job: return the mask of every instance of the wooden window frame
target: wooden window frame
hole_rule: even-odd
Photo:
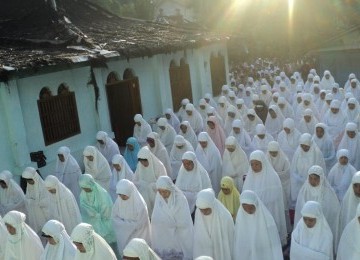
[[[75,95],[74,91],[66,93],[37,100],[39,115],[41,123],[45,145],[47,146],[81,133],[76,101]]]

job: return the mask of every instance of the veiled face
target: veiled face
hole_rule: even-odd
[[[171,194],[171,191],[166,189],[159,189],[157,190],[158,192],[165,200],[169,198]]]
[[[129,196],[122,194],[118,194],[118,195],[121,199],[125,201],[129,199]]]
[[[355,131],[348,131],[346,132],[349,138],[354,138],[356,134]]]
[[[86,253],[86,250],[83,244],[79,242],[74,242],[76,241],[73,242],[77,249],[78,250],[82,253]]]
[[[4,189],[8,188],[6,183],[4,182],[6,181],[0,180],[0,186],[3,190]]]
[[[360,198],[360,183],[354,183],[353,186],[353,190],[356,197]]]
[[[210,129],[215,129],[215,124],[211,121],[207,121],[207,124]]]
[[[308,228],[313,228],[316,224],[316,218],[304,217],[303,216],[303,220],[305,224]]]
[[[204,209],[200,209],[201,213],[206,216],[210,215],[212,213],[212,209],[210,208],[206,208]]]
[[[310,150],[310,146],[309,145],[301,144],[300,145],[301,147],[304,152],[308,152]]]
[[[61,162],[64,162],[65,160],[65,158],[63,154],[58,154],[58,157]]]
[[[167,114],[166,112],[165,116],[167,120],[170,120],[171,118],[171,114]]]
[[[117,172],[120,172],[121,170],[121,165],[119,164],[113,164],[113,166]]]
[[[312,187],[316,187],[320,185],[320,176],[319,176],[315,174],[310,174],[308,178],[309,183]]]
[[[247,115],[247,116],[250,121],[254,121],[255,120],[255,116],[250,114]]]
[[[276,119],[277,117],[277,115],[275,111],[271,109],[270,108],[269,113],[272,119]]]
[[[344,156],[341,156],[339,159],[339,163],[342,165],[347,165],[348,163],[348,157]]]
[[[273,158],[277,157],[278,153],[278,151],[269,151],[269,154],[273,157],[275,157]]]
[[[85,156],[87,160],[92,162],[94,159],[94,157],[92,156]]]
[[[183,161],[182,159],[182,163],[184,167],[187,171],[192,171],[194,168],[194,163],[193,161],[184,159]]]
[[[246,213],[247,212],[249,214],[254,214],[256,210],[256,209],[255,205],[242,203],[242,207]]]
[[[207,147],[208,143],[207,141],[199,141],[200,146],[204,149]]]
[[[5,225],[7,229],[9,234],[11,235],[15,235],[16,233],[16,228],[11,225],[7,223],[5,223]]]
[[[187,130],[187,126],[185,125],[180,125],[180,128],[183,134],[185,134]]]
[[[261,172],[262,168],[262,164],[261,161],[255,160],[251,160],[250,162],[252,170],[256,173],[257,173]]]
[[[324,135],[324,129],[321,127],[316,127],[316,135],[318,138],[322,138]]]

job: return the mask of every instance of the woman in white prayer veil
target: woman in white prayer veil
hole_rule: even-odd
[[[325,100],[327,92],[326,90],[320,90],[319,97],[315,103],[316,107],[320,112],[320,116],[322,116],[321,113],[322,108],[326,102]]]
[[[358,124],[358,117],[360,112],[360,108],[359,103],[355,98],[350,98],[347,103],[347,106],[345,110],[345,114],[346,114],[348,122],[353,122],[357,124]]]
[[[195,108],[193,104],[189,103],[190,104],[187,104],[185,109],[186,113],[184,115],[182,119],[184,121],[188,121],[192,127],[195,133],[197,134],[202,131],[203,131],[203,127],[204,127],[202,118],[200,114]]]
[[[280,109],[277,105],[271,105],[269,108],[267,117],[265,123],[266,131],[270,134],[271,134],[274,139],[277,139],[278,134],[281,132],[283,124],[283,122],[285,119]]]
[[[307,201],[315,201],[320,203],[324,215],[332,231],[332,234],[336,234],[338,225],[338,216],[340,212],[340,204],[333,189],[327,180],[324,174],[323,168],[317,165],[310,166],[308,173],[308,178],[300,189],[296,204],[295,213],[294,226],[298,223],[301,218],[301,210]]]
[[[81,216],[79,208],[74,196],[68,188],[59,181],[56,177],[52,175],[48,175],[45,180],[45,185],[49,192],[47,196],[49,197],[50,201],[54,208],[54,219],[58,220],[63,223],[67,231],[71,232],[75,226],[81,222]]]
[[[350,87],[350,84],[352,79],[356,79],[356,75],[354,73],[350,73],[348,77],[348,79],[345,84],[344,86],[344,90],[347,92]]]
[[[112,249],[102,237],[94,231],[93,227],[89,224],[85,223],[81,223],[75,227],[71,234],[71,238],[77,249],[74,260],[97,260],[102,259],[111,260],[115,260],[117,259]]]
[[[180,122],[178,118],[175,114],[171,108],[167,108],[164,113],[168,123],[173,127],[177,134],[180,130]]]
[[[325,97],[325,101],[320,111],[320,115],[323,122],[324,118],[324,117],[328,110],[330,110],[330,106],[331,102],[335,99],[334,98],[332,93],[327,93]]]
[[[60,222],[56,220],[49,220],[42,229],[43,234],[42,236],[46,237],[48,241],[45,247],[45,249],[41,256],[40,260],[67,260],[74,259],[76,252],[76,248],[65,229],[64,225]]]
[[[187,121],[182,121],[180,125],[180,129],[179,134],[183,136],[186,140],[190,142],[194,149],[196,149],[198,143],[197,138],[197,137],[189,122]]]
[[[289,213],[290,191],[290,163],[286,155],[281,149],[277,141],[271,141],[268,145],[267,153],[267,157],[269,161],[278,175],[280,179],[282,185],[283,193],[284,205],[286,222],[287,226],[287,230],[291,231]]]
[[[227,115],[227,109],[230,104],[228,102],[225,96],[220,96],[218,100],[218,107],[217,105],[216,109],[218,113],[221,117],[223,120],[224,122]]]
[[[311,260],[330,260],[334,259],[333,254],[333,236],[330,228],[322,212],[322,206],[318,202],[312,201],[307,201],[301,209],[301,213],[302,217],[292,233],[291,240],[290,258],[293,260],[300,260],[304,259]]]
[[[97,141],[96,146],[97,148],[107,160],[109,164],[110,165],[111,165],[111,161],[114,155],[116,154],[120,154],[120,152],[118,144],[113,140],[109,137],[107,133],[103,131],[99,131],[96,136]]]
[[[92,146],[88,146],[83,150],[84,159],[85,173],[92,175],[95,181],[100,185],[106,190],[108,191],[109,189],[111,175],[111,171],[110,166],[107,160],[106,159],[96,147]]]
[[[224,122],[223,118],[219,115],[215,108],[211,106],[208,106],[207,109],[207,117],[214,116],[216,117],[218,121],[222,128],[223,126],[224,128]]]
[[[348,223],[343,232],[340,240],[337,252],[337,259],[340,260],[355,260],[360,259],[360,252],[359,248],[360,240],[360,204],[358,204],[354,218]]]
[[[19,185],[13,180],[13,174],[9,171],[5,170],[0,173],[0,215],[4,215],[8,212],[12,210],[16,210],[27,214],[27,208],[26,199],[23,191]]]
[[[201,98],[199,101],[199,105],[197,109],[197,110],[200,114],[202,118],[203,122],[203,123],[204,128],[206,124],[207,112],[207,107],[209,106],[207,102],[206,102],[204,98]]]
[[[16,211],[10,211],[4,216],[3,220],[6,226],[8,231],[7,240],[5,246],[5,251],[4,260],[39,260],[42,253],[43,253],[44,249],[40,239],[38,235],[25,223],[26,217],[24,213]]]
[[[161,176],[157,181],[157,194],[155,200],[155,204],[151,220],[151,243],[152,247],[162,259],[169,259],[188,260],[192,259],[193,251],[193,223],[186,198],[180,189],[174,185],[171,179],[167,176]]]
[[[131,181],[133,180],[134,174],[130,167],[123,156],[119,154],[115,155],[112,160],[113,169],[112,174],[110,185],[109,193],[112,198],[113,202],[117,199],[116,186],[119,181],[123,179],[127,179]]]
[[[346,124],[345,128],[345,132],[340,143],[338,147],[338,149],[345,149],[349,150],[349,162],[356,168],[354,169],[360,170],[360,158],[359,154],[360,148],[360,135],[358,131],[357,126],[355,123],[350,122]]]
[[[246,117],[247,111],[248,109],[246,105],[245,104],[244,100],[242,98],[238,98],[235,103],[236,104],[237,112],[242,120],[243,120],[244,117]]]
[[[210,256],[216,259],[222,260],[229,259],[233,259],[234,224],[232,216],[222,203],[215,198],[214,190],[210,189],[206,189],[199,192],[197,196],[196,203],[197,208],[195,213],[193,258],[204,255]]]
[[[222,169],[222,176],[230,176],[234,181],[234,183],[238,190],[241,192],[243,184],[243,180],[249,169],[249,164],[248,159],[245,153],[237,141],[235,137],[229,136],[225,142],[225,151],[223,156]]]
[[[148,122],[143,118],[141,114],[136,114],[134,117],[134,121],[135,123],[133,133],[133,137],[135,137],[141,146],[147,145],[146,144],[146,139],[148,135],[152,130],[152,129]]]
[[[327,128],[328,132],[334,143],[335,147],[337,147],[342,137],[345,126],[348,120],[347,119],[346,115],[340,109],[340,101],[336,100],[333,100],[330,105],[330,108],[324,116],[323,122],[327,125]]]
[[[250,136],[247,132],[244,127],[243,121],[237,119],[233,121],[232,127],[232,131],[231,131],[229,136],[234,136],[236,139],[241,148],[243,149],[247,156],[248,157],[253,150],[254,150]]]
[[[351,184],[347,190],[341,203],[341,207],[338,222],[337,242],[338,241],[345,227],[351,220],[355,215],[357,206],[360,204],[360,172],[357,172],[353,177],[351,183]]]
[[[220,153],[218,149],[207,132],[201,132],[198,137],[199,143],[195,151],[198,160],[206,170],[208,172],[211,182],[211,183],[216,195],[220,192],[220,184],[222,176],[222,159]]]
[[[319,165],[323,169],[325,169],[325,162],[321,151],[317,145],[312,139],[311,135],[307,133],[301,135],[299,145],[295,153],[291,162],[290,171],[291,191],[291,195],[290,208],[294,210],[297,200],[299,191],[308,178],[308,171],[311,166],[315,165]]]
[[[325,162],[326,168],[326,172],[325,170],[326,176],[327,176],[329,172],[336,162],[336,152],[333,141],[327,132],[327,126],[323,123],[318,123],[315,125],[315,129],[313,133],[313,141],[317,144],[323,155]]]
[[[259,117],[256,113],[254,109],[248,109],[247,115],[244,120],[244,123],[245,129],[250,136],[252,138],[256,133],[256,126],[259,124],[263,124],[262,120]]]
[[[251,87],[246,87],[245,91],[245,95],[243,97],[244,103],[248,108],[252,108],[253,106],[253,99],[252,101],[253,92]]]
[[[140,260],[161,260],[159,256],[157,256],[155,252],[151,249],[144,239],[137,238],[133,238],[126,246],[123,251],[123,260],[139,259]]]
[[[158,130],[159,137],[161,142],[162,142],[166,149],[168,154],[169,154],[173,145],[175,136],[176,136],[176,132],[174,128],[167,122],[166,118],[159,118],[157,122]]]
[[[204,96],[205,101],[211,106],[215,108],[217,107],[217,104],[210,93],[206,93]]]
[[[50,201],[46,187],[44,181],[40,176],[35,169],[31,167],[26,167],[21,176],[26,179],[27,183],[26,193],[27,205],[29,221],[28,223],[37,234],[40,234],[42,228],[45,223],[54,216],[54,210],[53,206]]]
[[[54,174],[74,195],[78,203],[79,201],[80,189],[78,185],[78,181],[80,176],[81,176],[82,172],[78,163],[74,157],[70,154],[70,150],[67,146],[63,146],[58,149],[57,154],[57,158],[55,170]]]
[[[173,147],[172,148],[170,154],[170,161],[172,169],[173,176],[173,180],[174,182],[177,178],[179,170],[182,164],[182,157],[185,152],[190,151],[194,152],[194,150],[192,146],[183,136],[179,135],[178,134],[175,138]]]
[[[117,247],[120,255],[121,255],[125,247],[130,240],[136,237],[144,239],[150,243],[150,224],[147,207],[145,202],[143,198],[136,188],[134,184],[128,180],[124,179],[119,181],[117,185],[116,190],[118,197],[113,207],[112,212],[112,222],[115,232],[117,240]]]
[[[270,212],[273,217],[278,229],[278,231],[282,246],[286,244],[287,233],[284,204],[282,185],[279,177],[264,153],[261,151],[257,150],[252,152],[249,159],[251,167],[247,175],[244,183],[243,190],[251,190],[255,192]]]
[[[325,69],[324,74],[322,78],[320,83],[321,89],[330,90],[331,90],[333,85],[335,82],[334,78],[331,74],[329,70],[326,70]]]
[[[353,94],[351,92],[347,92],[346,91],[345,96],[341,104],[341,108],[343,111],[347,109],[346,108],[348,107],[348,104],[347,103],[350,98],[355,98]]]
[[[166,148],[165,147],[161,141],[158,134],[155,132],[150,132],[147,138],[147,142],[148,144],[147,146],[152,153],[154,155],[161,161],[164,166],[166,170],[167,175],[172,177],[172,172],[169,155]]]
[[[283,114],[284,118],[294,118],[294,111],[292,107],[288,101],[283,97],[279,97],[278,102],[278,107],[279,107],[282,114]]]
[[[0,214],[0,259],[4,259],[6,243],[7,239],[8,232],[1,216]]]
[[[340,202],[342,201],[344,196],[350,185],[353,177],[356,172],[356,170],[348,161],[349,155],[349,151],[346,149],[339,149],[336,156],[338,162],[332,167],[327,177],[328,180],[330,184],[334,190]]]
[[[161,176],[166,175],[166,170],[162,162],[150,151],[148,147],[144,147],[139,150],[138,156],[139,161],[134,175],[133,181],[140,193],[143,197],[147,205],[149,215],[151,215],[153,208],[155,199],[156,191],[156,183],[157,179]]]
[[[268,133],[264,125],[262,124],[258,124],[256,127],[256,134],[253,138],[252,144],[254,148],[254,150],[260,150],[264,152],[265,153],[267,149],[268,143],[274,140],[274,139],[270,133]]]
[[[300,93],[296,93],[294,96],[294,99],[292,105],[294,113],[294,115],[293,119],[295,119],[295,116],[297,113],[298,108],[300,107],[302,103],[302,98],[303,94],[301,91]]]
[[[183,98],[185,99],[182,99],[180,108],[179,109],[177,113],[176,114],[180,122],[184,120],[183,117],[186,114],[185,109],[187,104],[191,102],[190,101],[188,98]]]
[[[241,194],[241,204],[237,215],[235,227],[234,250],[234,259],[259,260],[259,259],[276,260],[283,259],[281,244],[276,224],[271,214],[256,194],[256,193],[250,190],[244,190]]]
[[[207,188],[211,188],[211,182],[209,176],[207,172],[197,159],[195,153],[191,151],[183,153],[182,161],[182,165],[180,168],[178,176],[175,184],[184,194],[187,199],[189,207],[191,213],[193,213],[195,209],[195,203],[198,192],[202,190]]]
[[[237,112],[237,110],[235,106],[231,105],[229,105],[227,109],[227,113],[224,122],[224,131],[226,136],[228,136],[232,129],[232,122],[237,119],[240,119],[240,115]]]
[[[315,126],[318,122],[318,121],[313,115],[313,113],[311,109],[306,109],[304,112],[303,116],[298,124],[298,129],[302,134],[305,133],[313,134],[315,130]]]
[[[313,85],[313,83],[314,75],[311,73],[309,73],[307,79],[307,80],[304,85],[303,89],[305,90],[303,91],[309,93],[312,85]]]
[[[313,114],[315,118],[320,119],[320,114],[315,105],[312,99],[312,97],[310,93],[304,93],[302,96],[302,103],[297,107],[295,115],[295,121],[300,121],[302,117],[305,110],[309,108],[310,109],[313,111]]]

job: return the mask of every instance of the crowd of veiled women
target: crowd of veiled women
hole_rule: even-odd
[[[68,147],[59,147],[55,172],[43,180],[36,169],[29,167],[21,173],[27,184],[25,195],[8,170],[0,173],[0,238],[0,259],[165,259],[214,259],[218,260],[239,259],[283,259],[284,255],[294,259],[360,259],[360,156],[359,115],[360,83],[354,74],[350,74],[348,81],[341,87],[327,70],[320,77],[313,68],[304,81],[297,71],[289,77],[270,62],[260,62],[256,66],[258,78],[239,76],[241,72],[232,72],[230,84],[222,87],[221,95],[215,99],[208,93],[195,105],[185,98],[176,114],[168,108],[153,127],[138,113],[134,118],[134,135],[127,140],[126,148],[122,156],[116,143],[103,131],[98,132],[95,145],[86,147],[83,152],[84,175]]]

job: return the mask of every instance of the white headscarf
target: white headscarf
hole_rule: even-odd
[[[12,235],[9,233],[7,237],[7,241],[5,247],[5,255],[4,259],[29,260],[39,260],[42,253],[43,253],[44,249],[40,240],[38,236],[25,222],[26,218],[26,214],[16,211],[9,211],[4,217],[3,221],[16,229],[16,234]]]
[[[197,159],[195,153],[191,151],[188,151],[183,154],[182,160],[188,160],[192,161],[194,165],[193,169],[189,171],[185,169],[184,165],[181,165],[177,179],[175,184],[184,194],[188,201],[190,212],[193,212],[195,208],[195,202],[197,194],[200,190],[212,187],[210,179],[208,173]]]
[[[294,118],[294,111],[292,107],[288,101],[283,97],[279,97],[278,101],[278,105],[282,114],[283,114],[284,118]]]
[[[297,201],[298,194],[301,188],[306,181],[308,177],[308,171],[311,166],[315,165],[319,165],[322,169],[326,168],[324,159],[321,151],[313,140],[311,135],[307,133],[301,135],[300,139],[300,143],[295,153],[291,162],[290,172],[291,186],[291,208],[295,207],[296,199]],[[301,144],[305,145],[310,146],[310,149],[306,152],[302,149]]]
[[[290,255],[291,259],[307,259],[316,260],[320,259],[333,260],[333,236],[330,228],[324,216],[322,210],[322,206],[318,202],[312,201],[307,201],[301,209],[301,213],[302,217],[316,218],[316,223],[313,228],[308,228],[302,218],[300,220],[297,224],[292,234]]]
[[[327,125],[323,123],[317,123],[314,128],[313,137],[313,141],[317,144],[323,155],[325,161],[326,169],[325,174],[326,172],[326,176],[336,162],[336,156],[335,147],[333,141],[329,135],[328,136]],[[321,139],[317,136],[316,131],[317,127],[323,129],[324,133],[324,134]]]
[[[0,214],[0,259],[4,259],[5,253],[6,244],[8,233],[8,232],[1,216]]]
[[[84,159],[85,173],[92,175],[95,181],[102,186],[105,190],[109,190],[110,181],[111,175],[111,170],[109,164],[107,160],[97,148],[93,146],[88,146],[83,150]],[[88,160],[85,156],[91,156],[93,157],[93,161]]]
[[[234,136],[236,139],[241,148],[243,149],[247,156],[249,156],[252,151],[254,150],[250,136],[245,129],[243,121],[237,119],[233,121],[232,127],[232,131],[231,131],[229,136]],[[235,133],[234,128],[238,128],[240,129],[240,133]]]
[[[120,171],[118,171],[113,167],[111,180],[110,182],[110,186],[109,193],[111,196],[113,201],[117,200],[116,187],[117,183],[122,179],[127,179],[131,181],[132,181],[134,174],[130,167],[123,156],[119,154],[116,154],[112,159],[112,164],[120,165]]]
[[[320,84],[321,88],[327,90],[331,90],[332,86],[335,82],[334,78],[331,74],[329,70],[325,70],[324,73],[324,74],[321,80]],[[327,77],[329,78],[326,78]]]
[[[139,258],[141,260],[162,260],[156,254],[148,245],[144,239],[138,238],[134,238],[127,244],[123,251],[123,255],[129,257]]]
[[[263,124],[262,120],[259,118],[254,109],[248,109],[247,115],[244,120],[245,129],[249,134],[251,137],[255,135],[256,126],[259,124]],[[249,120],[248,115],[251,115],[255,117],[256,118],[252,121]]]
[[[72,242],[62,223],[56,220],[49,220],[42,229],[43,233],[53,238],[56,243],[54,246],[47,242],[44,252],[41,256],[41,260],[57,260],[74,259],[77,250],[75,246]]]
[[[152,131],[151,127],[142,116],[141,114],[136,114],[134,117],[134,122],[137,123],[141,123],[141,125],[140,126],[136,124],[134,126],[133,137],[135,137],[138,141],[141,146],[147,145],[146,144],[146,139],[148,134]]]
[[[180,129],[180,122],[178,118],[175,114],[171,108],[169,108],[165,110],[164,114],[166,115],[170,115],[170,119],[168,119],[166,118],[168,123],[175,129],[176,133],[178,133]]]
[[[280,109],[277,105],[272,105],[269,107],[269,111],[265,122],[265,126],[268,133],[272,135],[274,139],[277,139],[278,134],[280,133],[283,128],[283,123],[285,119]],[[276,114],[276,118],[272,118],[272,117],[270,114],[270,110],[271,110]]]
[[[25,214],[27,213],[26,202],[25,196],[23,191],[19,185],[13,180],[13,176],[11,172],[6,170],[0,173],[0,180],[4,181],[6,183],[7,187],[8,188],[4,189],[0,187],[0,215],[4,215],[8,212],[12,210],[16,210],[24,213]]]
[[[154,250],[164,259],[176,258],[177,257],[184,259],[192,259],[193,251],[193,224],[190,213],[187,200],[182,191],[176,187],[168,176],[160,176],[156,183],[157,189],[160,189],[170,191],[170,195],[166,200],[157,192],[153,213],[151,219],[151,243]]]
[[[349,150],[349,162],[356,168],[354,169],[360,170],[360,156],[358,156],[360,149],[360,136],[357,129],[357,125],[354,123],[350,122],[346,124],[344,134],[338,147],[338,149],[345,149]],[[348,130],[350,132],[355,132],[355,137],[351,138],[347,135]]]
[[[290,162],[292,162],[291,161],[296,150],[298,146],[301,133],[295,128],[295,124],[294,120],[290,118],[286,118],[283,123],[283,128],[287,128],[291,131],[290,132],[289,134],[284,131],[286,130],[282,130],[279,134],[277,140],[281,148],[288,157]]]
[[[229,176],[233,179],[236,186],[239,191],[243,190],[242,189],[243,183],[243,178],[247,173],[249,169],[249,164],[248,159],[245,153],[237,141],[235,137],[229,136],[226,140],[225,145],[235,147],[235,151],[231,152],[226,148],[223,156],[222,171],[222,176]]]
[[[155,183],[159,176],[166,175],[166,171],[164,166],[162,162],[150,151],[148,147],[144,146],[146,147],[141,148],[138,154],[138,159],[147,159],[149,164],[147,167],[143,166],[139,161],[136,169],[133,180],[138,189],[140,193],[143,197],[146,203],[148,208],[149,214],[151,214],[153,209],[155,198],[156,192],[156,188]]]
[[[338,224],[339,222],[338,231],[337,235],[338,234],[337,238],[341,238],[340,237],[345,227],[352,219],[355,215],[357,206],[360,204],[360,197],[356,196],[355,191],[354,193],[353,185],[356,184],[360,185],[360,172],[357,172],[353,177],[350,185],[347,190],[342,201],[341,206]]]
[[[169,154],[173,145],[174,139],[176,135],[176,132],[174,128],[168,123],[166,118],[159,118],[157,122],[158,128],[158,132],[159,138],[162,143],[165,147],[168,153]],[[165,127],[165,129],[163,130],[159,127]]]
[[[216,108],[216,109],[218,113],[221,117],[224,121],[227,115],[226,112],[227,114],[227,109],[230,104],[228,102],[225,96],[220,96],[218,100],[218,104],[219,104]],[[222,107],[221,104],[224,104]]]
[[[241,194],[241,204],[237,215],[235,227],[234,250],[234,259],[239,259],[256,260],[261,259],[278,260],[283,258],[280,239],[279,238],[277,227],[271,214],[262,202],[258,197],[255,192],[248,190],[244,190]],[[243,209],[242,204],[248,204],[253,205],[257,208],[253,214],[249,214]]]
[[[31,167],[27,167],[22,174],[22,178],[31,179],[35,182],[33,185],[27,184],[26,195],[28,211],[29,220],[29,224],[35,232],[39,234],[44,224],[50,219],[54,216],[54,210],[53,206],[50,201],[47,189],[46,189],[44,181],[42,179],[35,169]]]
[[[149,132],[148,138],[150,138],[154,140],[154,147],[152,147],[148,144],[147,146],[152,153],[161,161],[165,168],[168,176],[172,176],[172,172],[171,167],[169,155],[164,145],[161,141],[158,134],[155,132],[151,132],[150,134]]]
[[[281,149],[277,141],[272,141],[268,143],[267,154],[267,158],[277,173],[280,179],[282,185],[283,191],[284,206],[285,210],[288,210],[289,206],[290,194],[290,163],[286,155]],[[277,155],[274,157],[269,153],[272,152],[277,152]]]
[[[355,260],[360,258],[360,252],[359,248],[360,240],[360,225],[359,221],[360,215],[360,203],[357,208],[355,216],[345,228],[344,232],[342,234],[339,244],[337,255],[337,259],[340,260]]]
[[[313,113],[311,109],[305,109],[304,112],[303,116],[298,124],[298,128],[301,133],[306,133],[313,134],[315,129],[315,125],[319,122],[318,121],[313,115]],[[306,116],[311,117],[311,118],[310,122],[307,122],[304,117]]]
[[[57,153],[63,155],[65,161],[61,162],[59,158],[57,158],[55,170],[54,174],[74,195],[77,201],[78,203],[79,201],[80,189],[78,183],[79,177],[81,176],[82,172],[78,163],[74,157],[70,154],[70,150],[67,146],[63,146],[58,149]]]
[[[267,149],[268,143],[274,140],[273,136],[267,132],[267,131],[264,125],[262,124],[258,124],[256,127],[256,134],[253,138],[252,144],[255,150],[260,150],[264,152],[265,153]],[[264,135],[264,138],[262,139],[258,136],[260,135]]]
[[[223,206],[221,202],[216,199],[212,189],[206,189],[199,192],[197,196],[196,203],[197,208],[195,213],[194,236],[194,247],[193,258],[205,255],[212,257],[215,259],[232,259],[234,242],[234,224],[232,216],[227,209]],[[205,216],[199,209],[211,208],[211,214]]]
[[[260,172],[255,172],[250,168],[244,183],[243,190],[251,190],[255,192],[270,212],[274,219],[278,229],[280,239],[283,245],[287,244],[286,243],[286,238],[287,234],[285,216],[285,211],[283,201],[283,192],[281,182],[279,177],[264,153],[258,150],[252,152],[249,159],[249,163],[253,160],[261,162],[262,168]]]
[[[351,183],[351,181],[353,177],[356,172],[356,170],[349,162],[345,165],[341,165],[339,162],[340,157],[344,157],[349,158],[349,151],[346,149],[339,149],[336,156],[338,162],[333,166],[328,175],[328,180],[330,184],[334,190],[340,202],[341,202],[347,190]]]
[[[123,250],[127,244],[130,240],[136,237],[145,239],[146,241],[150,242],[150,224],[147,207],[145,201],[132,182],[126,179],[121,179],[118,183],[116,187],[116,192],[119,196],[119,194],[126,195],[129,199],[124,200],[118,196],[113,207],[112,212],[112,222],[117,240],[117,247],[120,255],[122,254]]]
[[[324,122],[328,127],[328,132],[329,134],[332,138],[335,144],[339,143],[340,138],[345,126],[347,122],[347,118],[346,116],[340,108],[340,101],[336,100],[332,100],[330,105],[330,109],[328,110],[324,116]],[[335,114],[331,111],[332,108],[339,109],[339,111]]]
[[[54,194],[49,192],[47,196],[49,197],[50,201],[54,208],[54,219],[58,220],[63,223],[67,231],[71,232],[75,226],[81,222],[81,216],[79,208],[74,196],[69,189],[64,186],[56,177],[52,175],[48,175],[45,180],[45,185],[47,189],[55,189],[56,193]]]
[[[102,131],[99,131],[96,136],[96,139],[104,142],[101,145],[98,141],[96,144],[97,149],[98,149],[107,160],[110,165],[111,163],[111,161],[114,155],[116,154],[120,154],[120,151],[118,146],[116,142],[111,139],[106,132]]]
[[[71,238],[73,242],[82,243],[86,251],[83,253],[77,250],[74,260],[96,260],[100,259],[115,260],[117,259],[112,249],[102,237],[96,233],[91,225],[86,223],[81,223],[76,226],[73,230],[71,234]]]
[[[232,124],[235,119],[240,119],[240,115],[237,112],[237,110],[235,106],[231,105],[229,105],[226,112],[226,115],[224,123],[224,130],[226,135],[228,136],[232,129]],[[228,114],[232,114],[234,115],[233,117]]]
[[[198,144],[197,137],[189,122],[187,121],[182,121],[180,126],[186,126],[186,128],[187,128],[185,133],[184,134],[182,130],[179,131],[179,134],[183,136],[186,140],[190,142],[195,150]]]
[[[301,211],[303,207],[307,201],[315,201],[320,203],[324,215],[331,229],[333,234],[336,234],[337,226],[338,215],[340,211],[340,205],[338,200],[334,191],[328,182],[324,174],[323,168],[317,165],[312,165],[308,171],[308,177],[312,174],[319,176],[320,182],[318,186],[314,187],[309,183],[309,179],[304,183],[299,192],[296,204],[294,224],[298,223],[301,217]]]
[[[185,152],[190,151],[194,152],[194,150],[192,146],[189,141],[186,140],[183,136],[179,135],[178,134],[175,138],[173,146],[170,153],[170,162],[172,167],[173,179],[174,180],[176,180],[180,168],[182,164],[182,157]]]
[[[188,105],[187,103],[185,110],[187,111],[191,111],[192,113],[193,114],[189,115],[186,113],[183,115],[182,120],[184,121],[188,121],[192,127],[195,133],[197,134],[203,130],[203,122],[202,118],[200,114],[195,108],[193,104],[189,103]]]
[[[348,122],[351,122],[358,123],[358,117],[360,112],[360,108],[359,103],[355,98],[349,98],[347,102],[347,106],[345,110],[345,113],[347,117]],[[349,108],[349,104],[352,104],[356,107],[352,109]]]
[[[207,171],[211,180],[212,186],[217,195],[220,190],[220,185],[222,170],[222,161],[220,153],[218,149],[210,137],[207,132],[201,132],[198,137],[199,142],[207,142],[207,147],[203,148],[199,143],[195,151],[198,160]]]

